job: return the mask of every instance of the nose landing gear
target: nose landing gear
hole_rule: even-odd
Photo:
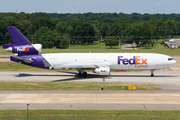
[[[154,73],[153,75],[154,70],[151,70],[151,77],[154,77]]]

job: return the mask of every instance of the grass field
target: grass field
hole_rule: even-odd
[[[28,112],[30,116],[73,116],[71,115],[80,116],[180,116],[180,111],[173,110],[171,111],[160,111],[154,110],[150,111],[144,110],[29,110]],[[25,110],[0,110],[0,116],[3,115],[3,116],[6,115],[10,116],[11,115],[16,115],[14,116],[22,115],[26,116],[27,115],[27,111]],[[30,109],[30,106],[29,107]]]
[[[50,70],[42,69],[30,66],[29,66],[22,64],[14,62],[0,62],[0,71],[50,71],[48,72],[52,71],[52,72],[56,70]],[[8,64],[11,63],[11,65]]]
[[[100,43],[96,43],[92,45],[84,46],[79,45],[73,46],[72,45],[67,49],[45,49],[44,48],[43,53],[72,53],[70,52],[75,53],[90,53],[88,52],[97,53],[157,53],[164,54],[172,56],[179,56],[180,54],[180,49],[170,49],[166,47],[165,47],[159,43],[156,45],[151,49],[146,49],[143,47],[139,47],[135,50],[136,49],[119,49],[119,46],[114,46],[113,49],[110,49],[110,47],[105,46],[104,42],[102,45],[102,49],[101,50],[101,45]]]
[[[157,86],[141,84],[129,84],[111,83],[84,83],[60,82],[44,82],[40,83],[32,82],[1,82],[0,86],[0,90],[11,91],[22,91],[45,90],[101,90],[102,85],[105,91],[106,90],[124,90],[124,87],[127,86],[136,86],[136,89],[139,90],[161,90],[161,88],[157,87]]]
[[[157,53],[164,54],[172,56],[180,56],[180,49],[172,49],[172,50],[168,48],[166,48],[159,43],[156,45],[151,49],[145,49],[144,47],[140,47],[136,49],[138,50],[132,49],[128,50],[124,49],[119,49],[119,46],[116,46],[112,48],[114,49],[110,49],[110,47],[106,47],[104,43],[102,44],[102,48],[101,50],[101,45],[100,43],[96,43],[91,45],[86,46],[76,45],[77,46],[69,45],[71,46],[67,49],[55,49],[57,48],[49,49],[43,49],[43,52],[41,53],[90,53],[88,52],[95,53]],[[0,55],[13,55],[12,53],[8,52],[1,47],[3,46],[0,46]]]

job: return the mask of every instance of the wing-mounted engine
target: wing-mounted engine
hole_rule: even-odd
[[[100,67],[93,70],[93,72],[98,74],[101,75],[109,75],[110,73],[110,68],[107,66],[103,67]]]
[[[6,47],[6,45],[3,46],[4,50],[5,48],[7,52],[11,52],[19,55],[23,55],[38,54],[40,52],[42,52],[42,45],[40,44],[32,44],[30,45],[15,45],[8,47]]]

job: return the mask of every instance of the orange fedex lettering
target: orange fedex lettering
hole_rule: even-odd
[[[140,64],[140,56],[135,56],[135,64]]]
[[[141,59],[142,61],[141,65],[142,64],[148,65],[147,64],[147,59]]]
[[[25,47],[24,46],[24,51],[29,51],[29,49]]]

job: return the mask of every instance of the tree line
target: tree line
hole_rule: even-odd
[[[180,35],[180,14],[144,14],[134,13],[130,14],[118,13],[92,13],[76,14],[72,14],[42,13],[34,13],[30,14],[22,12],[20,13],[0,13],[0,45],[5,44],[11,43],[10,36],[5,26],[16,26],[29,40],[33,40],[33,43],[41,43],[43,46],[43,48],[50,48],[54,47],[59,48],[66,48],[71,44],[92,44],[93,42],[102,38],[105,40],[105,44],[109,46],[114,45],[119,45],[119,39],[130,43],[134,42],[138,45],[148,46],[152,46],[156,42],[153,40],[157,40],[161,37],[174,36]],[[106,37],[111,36],[113,37]]]

